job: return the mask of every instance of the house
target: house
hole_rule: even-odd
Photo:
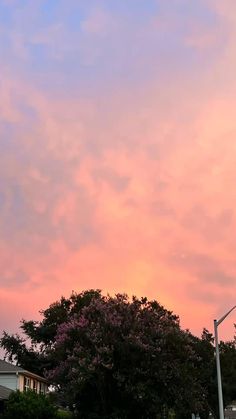
[[[236,403],[234,400],[230,405],[226,406],[226,408],[224,410],[224,419],[236,419]],[[212,413],[210,413],[209,418],[210,419],[214,418],[213,417]]]
[[[3,397],[9,398],[9,391],[13,391],[18,390],[23,391],[32,390],[40,394],[46,394],[48,389],[47,380],[44,378],[20,367],[7,362],[3,360],[0,360],[0,401],[3,400]],[[2,394],[2,399],[1,398]]]
[[[225,419],[236,419],[236,402],[232,402],[232,404],[227,406],[225,410]]]

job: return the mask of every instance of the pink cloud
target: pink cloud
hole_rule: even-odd
[[[0,87],[3,104],[0,108],[2,141],[0,174],[3,181],[1,185],[1,271],[2,327],[11,326],[23,316],[36,317],[37,311],[64,294],[93,287],[112,292],[125,292],[156,298],[163,304],[181,315],[183,325],[199,333],[202,326],[212,327],[212,318],[221,314],[232,303],[235,290],[235,239],[232,233],[236,226],[234,209],[236,197],[234,193],[236,153],[235,145],[235,83],[229,88],[227,84],[227,72],[223,81],[222,74],[227,66],[221,63],[225,57],[234,67],[233,42],[235,34],[232,28],[227,50],[220,51],[209,71],[199,73],[196,84],[195,74],[190,74],[188,79],[173,77],[168,85],[168,77],[150,79],[139,86],[118,83],[112,91],[104,89],[102,98],[95,91],[93,97],[85,98],[82,93],[72,98],[62,93],[58,100],[50,92],[42,91],[30,82],[4,72],[4,83]],[[94,12],[83,25],[83,30],[90,35],[105,34],[111,23],[102,12]],[[210,46],[214,40],[208,32],[191,42],[194,47]],[[5,123],[14,124],[15,130],[12,134],[13,149],[8,150],[9,145],[4,136]],[[48,34],[44,33],[35,38],[35,42],[48,42]],[[10,303],[16,308],[9,321],[6,315]],[[56,29],[54,42],[59,42],[61,34]],[[222,19],[227,15],[233,9],[224,9]],[[224,333],[231,337],[230,326]]]

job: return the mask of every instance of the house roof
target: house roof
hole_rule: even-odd
[[[42,381],[46,383],[47,381],[45,378],[33,373],[18,366],[12,364],[0,359],[0,375],[3,374],[23,374],[31,377]]]
[[[0,360],[0,373],[17,373],[26,371],[24,369],[20,367],[9,363],[3,360]]]
[[[4,386],[0,385],[0,400],[6,400],[8,399],[10,394],[11,394],[12,390]]]

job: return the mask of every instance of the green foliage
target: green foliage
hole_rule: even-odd
[[[4,419],[17,419],[15,418],[24,419],[57,419],[57,413],[56,409],[50,402],[48,398],[44,395],[40,395],[35,393],[31,391],[23,392],[16,391],[11,394],[7,403],[6,404],[6,410],[3,416]]]
[[[236,377],[236,348],[235,341],[231,342],[220,342],[220,348],[221,368],[223,373],[222,378],[222,384],[224,396],[224,401],[226,405],[233,401],[231,400],[236,400],[236,389],[235,385]]]
[[[74,417],[72,413],[68,411],[60,410],[58,410],[57,415],[57,419],[72,419]]]

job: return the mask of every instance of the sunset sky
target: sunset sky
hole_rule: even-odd
[[[180,315],[181,325],[199,334],[204,326],[212,330],[212,321],[236,303],[236,15],[236,0],[0,0],[0,329],[16,332],[21,318],[38,319],[38,312],[63,295],[69,296],[72,290],[79,291],[98,287],[105,293],[123,292],[156,299],[166,307]],[[233,338],[235,313],[222,326],[221,337]]]

